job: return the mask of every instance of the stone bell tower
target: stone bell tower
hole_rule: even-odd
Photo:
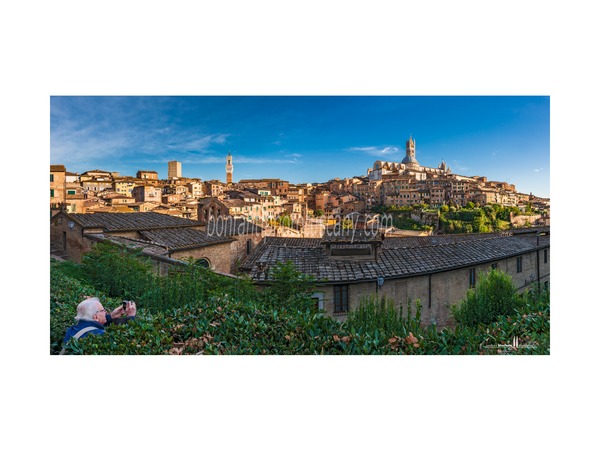
[[[416,143],[414,139],[410,136],[408,141],[406,141],[406,156],[409,157],[415,158],[416,156]]]
[[[227,156],[226,163],[226,184],[228,185],[232,184],[233,166],[231,153],[229,151]]]
[[[405,158],[400,162],[405,165],[409,168],[416,168],[421,167],[416,159],[416,141],[410,136],[406,143],[406,154]]]

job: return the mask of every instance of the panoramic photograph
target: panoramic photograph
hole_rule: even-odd
[[[388,355],[550,355],[550,96],[227,96],[50,96],[50,355]]]
[[[368,449],[397,447],[482,449],[588,447],[595,420],[585,407],[597,399],[591,318],[596,317],[593,214],[599,70],[594,62],[599,27],[590,2],[560,3],[448,1],[413,2],[233,1],[223,2],[87,2],[4,2],[3,140],[10,193],[6,203],[4,316],[13,319],[3,399],[8,418],[6,441],[33,448],[82,442],[91,447],[107,446],[106,441],[91,436],[96,417],[115,427],[111,448],[295,449],[320,448]],[[83,414],[72,408],[79,396],[96,397],[92,412]],[[50,166],[50,210],[40,194]],[[550,250],[551,216],[555,232]],[[49,233],[38,229],[48,219]]]

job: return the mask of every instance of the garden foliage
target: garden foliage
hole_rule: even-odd
[[[417,301],[404,310],[394,308],[390,300],[376,296],[364,298],[361,306],[349,314],[346,322],[340,322],[316,310],[310,299],[312,281],[298,273],[291,263],[281,265],[275,269],[275,283],[261,292],[247,280],[219,276],[209,270],[190,264],[172,271],[168,276],[158,276],[152,267],[141,255],[106,245],[97,245],[95,250],[87,255],[80,268],[68,263],[51,262],[50,311],[50,353],[59,353],[65,330],[73,323],[77,305],[85,295],[97,296],[108,310],[118,307],[121,300],[135,300],[138,307],[138,318],[124,325],[107,325],[105,335],[92,335],[78,341],[71,340],[67,347],[67,354],[151,355],[233,354],[306,355],[393,354],[494,354],[498,353],[549,354],[549,296],[547,291],[535,290],[521,297],[516,307],[487,324],[467,325],[461,322],[455,329],[445,328],[439,330],[432,326],[424,327],[420,325],[421,303]],[[519,338],[520,348],[508,348],[515,338]]]
[[[492,322],[501,316],[513,314],[520,304],[520,299],[515,293],[511,278],[507,273],[493,269],[487,273],[480,273],[476,288],[467,291],[467,298],[462,302],[456,305],[452,305],[452,312],[458,323],[465,325],[475,325],[480,323],[487,324]]]

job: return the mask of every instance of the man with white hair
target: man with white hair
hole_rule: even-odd
[[[136,304],[132,301],[124,302],[124,304],[115,309],[110,314],[105,310],[97,297],[86,297],[86,299],[79,303],[77,309],[76,324],[72,326],[67,330],[63,341],[63,346],[72,338],[78,339],[86,336],[89,334],[104,334],[104,325],[112,323],[115,319],[119,319],[119,323],[125,321],[134,319],[136,314]],[[125,320],[121,319],[125,315]]]

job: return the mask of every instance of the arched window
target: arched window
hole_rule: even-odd
[[[210,261],[206,258],[199,258],[194,261],[194,265],[205,268],[210,268]]]

